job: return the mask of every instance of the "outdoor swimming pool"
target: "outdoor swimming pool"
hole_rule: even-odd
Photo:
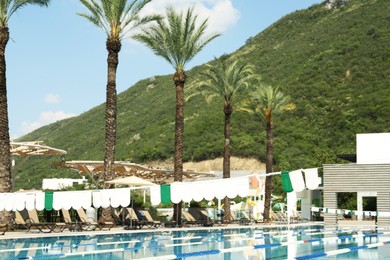
[[[252,259],[309,259],[321,257],[327,259],[390,259],[390,234],[390,230],[377,231],[369,230],[347,230],[325,229],[321,226],[308,226],[288,229],[284,228],[264,228],[260,227],[238,228],[223,228],[217,229],[160,231],[139,233],[130,232],[119,234],[70,236],[47,237],[24,239],[0,239],[0,259],[57,259],[61,258],[70,259],[141,259],[145,258],[166,259]]]

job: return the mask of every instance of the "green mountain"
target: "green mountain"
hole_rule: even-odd
[[[275,144],[274,153],[276,169],[291,169],[320,166],[324,163],[337,162],[336,154],[355,153],[355,134],[360,133],[390,131],[390,41],[390,4],[388,0],[351,0],[337,8],[327,9],[324,3],[315,5],[306,10],[297,11],[284,17],[257,35],[247,40],[245,45],[233,53],[224,55],[225,58],[254,64],[264,83],[280,87],[284,93],[291,96],[297,108],[274,119]],[[118,121],[116,155],[117,160],[128,160],[139,164],[154,160],[172,160],[174,149],[175,90],[171,74],[140,81],[118,96]],[[104,103],[79,116],[57,122],[39,129],[21,138],[20,140],[43,140],[47,145],[67,150],[66,160],[102,160],[104,152]],[[185,161],[197,161],[223,156],[223,127],[224,119],[222,102],[218,101],[208,104],[199,96],[187,102],[185,108]],[[231,128],[232,142],[232,156],[265,158],[265,124],[259,120],[236,110],[232,116]],[[51,163],[62,158],[34,158],[27,159],[17,158],[16,179],[16,188],[40,188],[42,178],[52,176],[75,176],[72,172],[55,167]],[[206,68],[202,65],[188,71],[188,84],[199,78],[200,72]]]

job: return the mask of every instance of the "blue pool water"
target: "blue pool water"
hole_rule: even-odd
[[[390,230],[347,230],[325,229],[321,226],[308,226],[288,229],[284,228],[263,228],[259,227],[192,230],[162,231],[139,233],[130,232],[119,234],[92,235],[52,237],[21,239],[0,239],[0,259],[136,259],[150,258],[161,259],[247,259],[251,260],[270,259],[390,259],[390,244]]]

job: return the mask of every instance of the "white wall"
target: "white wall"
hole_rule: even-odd
[[[371,133],[369,134],[357,134],[356,139],[357,164],[390,164],[390,133]]]
[[[60,190],[64,188],[73,186],[74,183],[80,184],[86,181],[86,179],[76,179],[62,178],[60,179],[54,178],[50,179],[43,179],[42,184],[42,189],[45,190]]]

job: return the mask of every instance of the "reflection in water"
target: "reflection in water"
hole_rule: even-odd
[[[175,256],[192,253],[196,255],[193,259],[246,259],[250,260],[271,259],[287,259],[327,252],[334,252],[344,259],[390,259],[390,245],[381,245],[371,249],[365,249],[361,246],[371,245],[390,240],[390,231],[384,232],[379,235],[373,234],[368,237],[367,233],[348,230],[344,231],[325,230],[320,226],[309,226],[289,229],[283,228],[265,228],[252,226],[247,228],[207,229],[186,231],[182,230],[172,231],[162,231],[139,233],[110,234],[102,235],[36,238],[32,239],[0,239],[0,259],[43,257],[53,258],[79,259],[80,254],[84,254],[83,259],[134,259],[163,256]],[[360,246],[357,250],[341,254],[340,249],[353,247]]]

